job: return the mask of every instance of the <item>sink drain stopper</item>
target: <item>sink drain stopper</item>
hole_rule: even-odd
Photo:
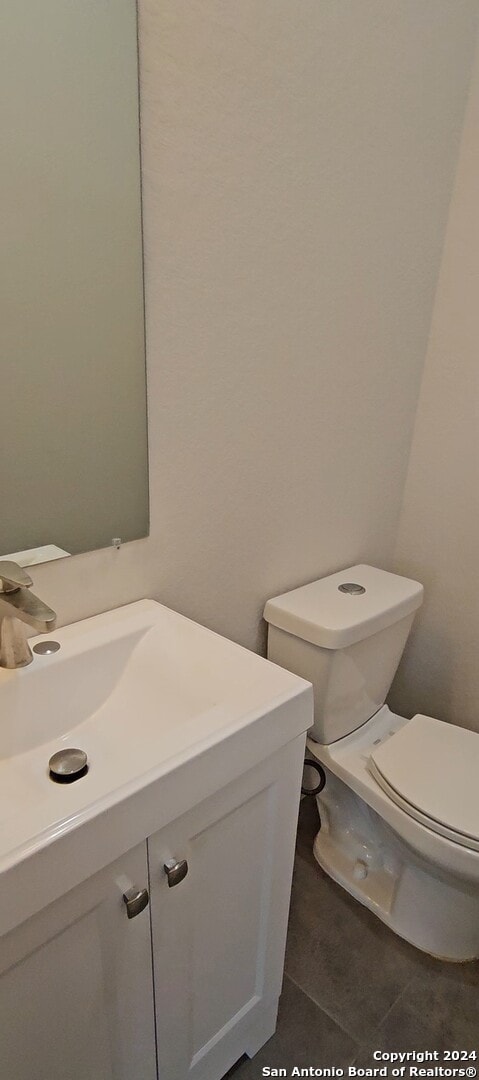
[[[51,779],[58,783],[71,783],[79,779],[88,772],[88,762],[86,753],[80,749],[74,748],[67,748],[56,753],[49,759],[49,774]]]

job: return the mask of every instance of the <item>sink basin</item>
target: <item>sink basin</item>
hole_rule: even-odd
[[[312,690],[307,682],[151,600],[143,600],[60,629],[52,636],[60,645],[59,652],[36,656],[27,669],[0,672],[0,911],[0,933],[13,918],[11,905],[25,917],[32,909],[25,900],[19,905],[18,888],[35,885],[43,903],[76,882],[119,853],[118,835],[125,851],[147,833],[149,813],[157,829],[159,812],[165,822],[188,806],[188,798],[200,799],[219,786],[218,769],[225,783],[312,724]],[[89,772],[71,785],[58,785],[49,778],[49,757],[66,747],[77,747],[88,754]],[[47,850],[49,858],[30,866],[26,877],[25,862]],[[75,843],[60,849],[57,842],[74,834]],[[49,890],[45,884],[45,872],[56,877]],[[11,881],[8,889],[8,872],[17,870]],[[42,636],[30,640],[31,645],[44,640]],[[87,823],[96,829],[84,832]]]

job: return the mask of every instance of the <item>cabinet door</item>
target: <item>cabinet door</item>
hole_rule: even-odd
[[[252,1056],[274,1032],[282,976],[304,742],[301,737],[149,839],[149,854],[154,974],[160,1080],[218,1080],[244,1052]],[[187,860],[187,875],[174,886],[169,886],[164,866],[174,861]]]
[[[121,894],[133,884],[142,887],[147,885],[146,843],[141,845],[112,865],[85,882],[0,940],[0,1075],[7,1080],[68,1080],[154,1080],[156,1073],[149,912],[148,908],[130,920]]]

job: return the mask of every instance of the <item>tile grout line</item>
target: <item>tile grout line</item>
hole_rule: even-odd
[[[350,1064],[355,1064],[360,1053],[370,1044],[374,1037],[380,1034],[380,1030],[391,1012],[403,997],[408,989],[417,976],[412,976],[405,984],[382,1018],[380,1022],[372,1033],[371,1038],[366,1042],[359,1045],[358,1053]]]
[[[334,1016],[325,1008],[316,1001],[289,973],[285,971],[283,976],[289,979],[297,989],[299,989],[317,1009],[330,1019],[337,1027],[353,1041],[359,1052],[361,1048],[356,1036],[350,1031]]]

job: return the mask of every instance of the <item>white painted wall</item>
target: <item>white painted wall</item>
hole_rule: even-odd
[[[260,647],[261,610],[266,597],[361,559],[387,566],[392,557],[412,428],[466,96],[477,13],[477,0],[264,0],[229,4],[218,0],[140,0],[151,485],[151,535],[120,550],[99,552],[32,569],[36,587],[66,622],[149,594],[250,647]]]
[[[479,731],[479,588],[478,567],[479,543],[479,248],[479,53],[476,59],[437,292],[417,415],[397,544],[396,569],[424,582],[427,597],[393,688],[390,704],[408,716],[420,711]]]

